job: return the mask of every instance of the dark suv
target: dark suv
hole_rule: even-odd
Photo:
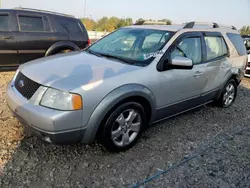
[[[73,51],[85,48],[90,42],[87,31],[81,21],[69,15],[46,11],[42,10],[21,8],[16,8],[14,9],[1,9],[0,12],[0,67],[11,66],[17,66],[21,64],[38,58],[55,54],[68,51]]]

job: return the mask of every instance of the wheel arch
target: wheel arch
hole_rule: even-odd
[[[98,105],[90,117],[88,122],[87,125],[82,142],[83,143],[92,143],[96,138],[98,131],[100,128],[102,124],[112,112],[112,111],[120,105],[126,102],[137,102],[142,105],[144,109],[147,116],[147,121],[151,124],[156,114],[156,104],[155,99],[151,91],[147,88],[143,86],[136,84],[132,84],[134,85],[126,85],[118,88],[109,93]]]
[[[223,91],[223,89],[229,81],[229,80],[233,79],[236,83],[238,87],[239,86],[241,82],[241,77],[240,70],[236,68],[232,68],[234,69],[230,69],[227,73],[224,78],[226,78],[223,80],[225,80],[222,84],[221,88],[220,88],[217,96],[216,99],[217,101],[220,98],[221,94]]]
[[[69,49],[74,51],[79,50],[81,49],[78,46],[72,42],[68,41],[59,41],[61,42],[57,42],[54,44],[46,51],[45,56],[45,57],[56,54],[57,53],[61,50],[64,49]]]

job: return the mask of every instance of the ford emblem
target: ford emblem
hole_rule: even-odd
[[[22,80],[20,80],[18,84],[18,85],[20,88],[24,87],[24,81]]]

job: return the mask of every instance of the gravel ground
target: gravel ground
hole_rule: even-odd
[[[127,152],[113,154],[106,151],[98,144],[88,145],[56,146],[45,143],[29,135],[23,133],[22,127],[11,115],[5,104],[5,88],[7,83],[14,74],[11,72],[0,73],[0,164],[1,168],[0,181],[0,187],[6,188],[25,187],[75,187],[129,187],[135,183],[176,164],[183,160],[184,156],[188,157],[198,152],[203,152],[198,157],[143,186],[144,187],[217,187],[225,188],[234,187],[250,187],[250,131],[245,131],[241,134],[229,137],[229,139],[220,143],[220,139],[236,131],[250,126],[250,117],[249,113],[250,103],[250,79],[244,79],[239,89],[238,97],[234,105],[226,110],[209,105],[162,122],[148,129],[143,136],[137,145]],[[205,144],[209,142],[209,147]]]

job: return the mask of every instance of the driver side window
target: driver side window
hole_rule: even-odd
[[[201,38],[199,37],[193,37],[191,38],[187,38],[183,39],[173,51],[171,54],[171,59],[172,59],[177,56],[185,57],[190,58],[193,62],[194,65],[200,63],[202,59]]]

